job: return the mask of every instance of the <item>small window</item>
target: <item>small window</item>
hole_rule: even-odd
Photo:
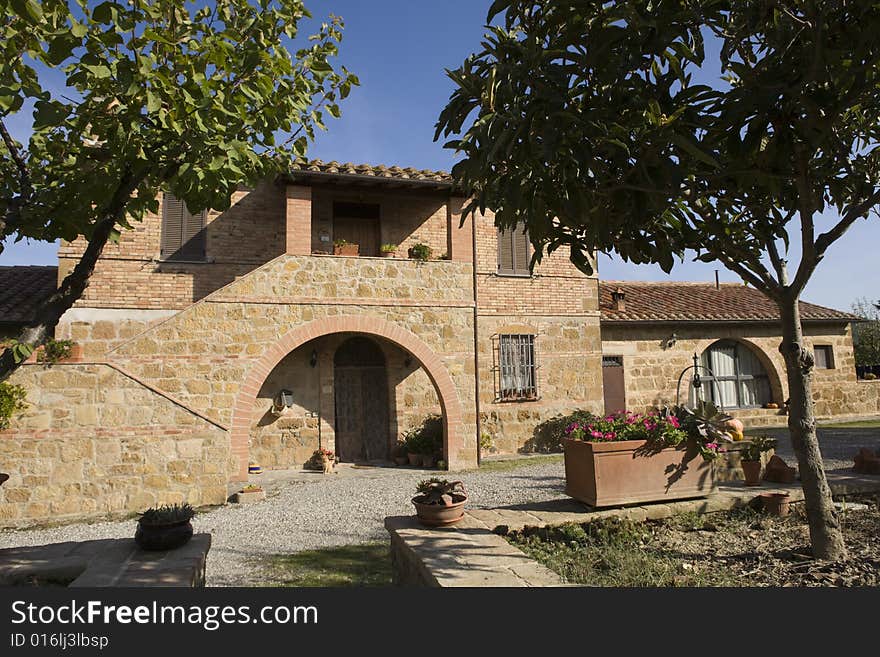
[[[527,232],[518,226],[515,230],[506,231],[498,229],[498,274],[508,276],[530,276],[529,263],[531,256],[531,246]]]
[[[177,198],[170,193],[166,193],[163,200],[160,256],[163,260],[204,261],[206,254],[206,234],[205,230],[207,211],[203,211],[197,214],[192,214],[181,199]]]
[[[492,351],[496,358],[495,365],[496,401],[519,401],[534,400],[538,399],[537,380],[537,367],[535,345],[535,336],[528,334],[506,334],[496,336],[496,348]]]
[[[815,366],[816,369],[834,369],[833,352],[832,346],[828,345],[820,345],[814,346]]]

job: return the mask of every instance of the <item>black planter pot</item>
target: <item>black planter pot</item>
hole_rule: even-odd
[[[193,528],[191,522],[188,520],[172,524],[155,526],[156,525],[144,525],[139,521],[135,536],[135,541],[142,550],[158,551],[171,550],[183,546],[193,537]]]

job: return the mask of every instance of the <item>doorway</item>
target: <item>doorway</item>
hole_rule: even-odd
[[[384,354],[376,342],[368,338],[359,336],[348,339],[339,346],[334,357],[334,387],[336,450],[339,460],[349,462],[388,460],[390,455],[389,428],[388,378]]]
[[[626,410],[626,401],[624,372],[622,356],[603,356],[602,361],[603,386],[604,394],[604,406],[605,414],[608,415]]]
[[[380,239],[380,205],[374,204],[335,202],[333,206],[333,235],[334,241],[342,241],[359,246],[359,256],[379,257]]]

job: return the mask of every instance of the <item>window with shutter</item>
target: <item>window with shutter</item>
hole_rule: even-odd
[[[197,214],[190,213],[183,201],[166,192],[163,200],[160,257],[165,260],[174,260],[197,261],[205,259],[206,251],[206,236],[205,229],[207,212],[203,211]]]
[[[529,263],[531,252],[531,247],[527,232],[518,227],[510,231],[498,230],[498,274],[508,276],[530,276]]]

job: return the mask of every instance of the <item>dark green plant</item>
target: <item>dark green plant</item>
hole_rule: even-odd
[[[404,433],[404,441],[408,453],[427,455],[442,453],[443,445],[443,424],[442,417],[438,415],[430,415],[423,419],[419,425],[410,429]]]
[[[562,441],[566,436],[566,429],[573,424],[588,424],[599,418],[589,411],[577,410],[567,415],[559,415],[542,422],[534,428],[532,438],[528,439],[520,451],[526,453],[559,453],[563,451],[563,445]]]
[[[409,248],[408,253],[409,257],[416,260],[425,261],[429,260],[432,254],[432,250],[431,247],[423,243],[417,243]]]
[[[451,482],[445,479],[435,478],[431,478],[422,481],[417,485],[415,501],[421,504],[450,506],[452,504],[461,501],[468,496],[462,481],[455,481]]]
[[[139,521],[143,526],[165,526],[185,522],[191,520],[195,515],[195,511],[189,503],[181,504],[165,505],[155,508],[150,508],[141,514]]]
[[[776,447],[776,441],[768,436],[764,436],[756,437],[742,443],[743,446],[740,452],[741,461],[760,461],[762,454]]]
[[[50,338],[43,344],[42,349],[38,351],[37,360],[42,363],[53,364],[69,357],[73,346],[74,342],[70,340],[57,340]]]
[[[26,399],[27,395],[26,391],[21,385],[4,382],[0,382],[0,430],[8,428],[12,417],[15,413],[22,411],[27,407]]]
[[[682,405],[664,409],[663,414],[673,415],[678,419],[681,426],[688,434],[705,442],[719,443],[724,442],[733,442],[726,423],[734,418],[719,409],[712,401],[699,400],[693,408]]]
[[[389,243],[385,243],[380,246],[380,251],[383,253],[392,253],[396,251],[398,247],[398,244]]]

